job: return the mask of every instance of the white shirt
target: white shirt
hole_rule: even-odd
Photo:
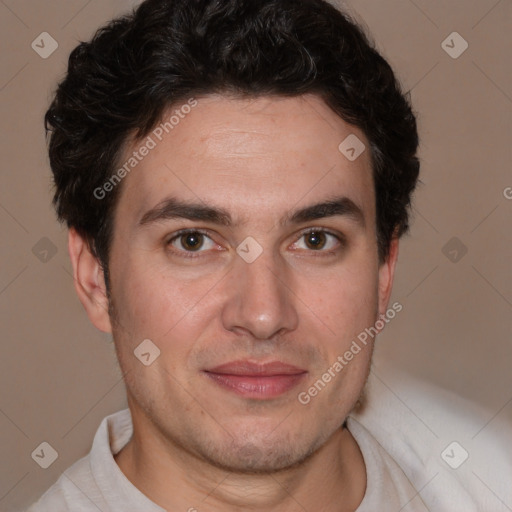
[[[484,424],[475,410],[470,410],[473,423],[467,419],[468,408],[450,394],[432,394],[431,389],[415,391],[413,406],[422,410],[424,418],[434,424],[435,416],[433,411],[437,406],[440,425],[435,424],[438,434],[430,430],[427,423],[386,386],[380,386],[375,380],[369,384],[371,389],[369,404],[362,412],[350,415],[346,424],[359,446],[365,462],[367,475],[367,489],[357,512],[504,512],[512,510],[512,458],[508,449],[512,445],[508,425],[504,430],[490,429],[487,438],[481,433],[471,441],[464,428],[475,433],[474,425]],[[132,437],[133,427],[129,410],[125,409],[103,419],[95,435],[90,453],[67,469],[58,480],[27,512],[166,512],[141,492],[128,480],[113,458]],[[468,449],[471,458],[455,469],[449,466],[446,461],[453,465],[460,456],[459,448],[448,450],[449,458],[440,456],[453,440],[454,435]]]
[[[166,512],[137,489],[126,477],[112,457],[130,440],[133,429],[129,409],[125,409],[103,419],[96,433],[90,453],[67,469],[53,486],[26,512],[96,512],[100,510],[104,512]],[[400,468],[362,425],[352,418],[348,418],[348,427],[361,449],[365,462],[367,474],[367,489],[363,500],[356,512],[394,511],[411,512],[422,512],[427,511],[416,491]]]

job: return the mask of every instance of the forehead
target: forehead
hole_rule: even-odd
[[[230,211],[235,222],[244,223],[250,218],[268,215],[281,217],[286,212],[334,195],[345,195],[361,207],[367,217],[373,217],[374,211],[373,183],[369,151],[365,149],[353,162],[338,147],[346,140],[353,141],[354,136],[367,148],[368,144],[364,135],[359,129],[346,123],[326,106],[320,98],[310,95],[291,98],[265,97],[254,99],[243,99],[212,95],[196,99],[197,103],[193,108],[182,108],[188,101],[175,105],[164,114],[161,121],[147,137],[131,145],[125,152],[124,163],[138,152],[136,165],[124,178],[116,215],[133,224],[139,220],[149,208],[153,208],[170,196],[221,207]],[[152,148],[142,156],[138,150],[144,146]]]

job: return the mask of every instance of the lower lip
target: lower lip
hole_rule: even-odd
[[[221,374],[205,372],[207,376],[223,388],[231,391],[246,398],[259,399],[263,400],[277,397],[289,391],[299,384],[305,378],[306,372],[298,374],[289,375],[253,376],[225,374]]]

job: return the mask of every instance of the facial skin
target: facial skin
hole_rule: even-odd
[[[101,268],[75,230],[70,231],[69,249],[75,272],[76,288],[92,322],[103,331],[112,333],[125,380],[135,436],[115,458],[122,471],[145,495],[167,510],[277,510],[350,511],[358,507],[366,487],[365,465],[355,440],[342,424],[360,396],[368,374],[373,346],[369,343],[305,406],[298,401],[297,394],[308,389],[350,346],[353,339],[387,310],[399,242],[394,238],[388,260],[380,266],[377,252],[374,189],[368,148],[352,163],[339,152],[338,145],[352,132],[370,147],[362,131],[344,122],[317,97],[237,99],[214,95],[198,98],[198,105],[153,149],[124,180],[114,220],[114,235],[109,262],[114,318],[110,318]],[[239,359],[261,364],[277,360],[304,370],[295,387],[277,396],[258,397],[242,395],[221,386],[204,371]],[[167,218],[141,223],[141,218],[170,198],[226,210],[232,217],[231,227],[206,220]],[[298,209],[343,196],[349,199],[362,211],[362,218],[344,214],[291,223],[285,219]],[[148,338],[162,351],[150,366],[143,365],[134,355],[134,349]],[[263,248],[260,257],[248,264],[235,250],[249,236]],[[200,229],[208,234],[198,238],[175,237],[179,229]],[[317,232],[316,238],[302,233],[307,228]],[[129,156],[140,142],[126,151]]]

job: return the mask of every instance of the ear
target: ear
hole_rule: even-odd
[[[379,317],[386,312],[391,294],[394,277],[395,268],[398,257],[399,247],[399,240],[397,236],[394,235],[390,243],[389,253],[386,261],[381,264],[379,268],[379,281],[378,285],[379,305]]]
[[[102,268],[98,260],[91,251],[88,242],[81,237],[74,228],[70,228],[68,236],[68,249],[73,269],[73,273],[75,288],[79,298],[87,313],[89,318],[95,327],[104,332],[111,333],[112,331],[108,310],[108,301],[105,282]]]

